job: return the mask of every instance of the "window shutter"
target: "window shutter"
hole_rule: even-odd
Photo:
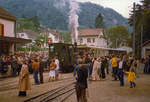
[[[0,37],[2,34],[2,25],[0,23]]]
[[[2,38],[4,35],[4,24],[2,24]]]
[[[0,24],[0,35],[1,37],[4,36],[4,24]]]

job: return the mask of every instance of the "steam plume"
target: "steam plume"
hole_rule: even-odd
[[[78,13],[80,9],[79,8],[78,2],[75,0],[69,0],[69,5],[70,3],[69,9],[70,7],[69,18],[69,27],[71,28],[72,32],[72,43],[79,41],[78,40],[78,25],[79,27],[78,18],[78,14],[76,13]]]

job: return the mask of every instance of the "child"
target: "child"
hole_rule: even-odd
[[[128,80],[130,83],[130,88],[132,88],[136,86],[136,83],[133,81],[137,78],[136,77],[133,67],[132,69],[132,66],[130,72],[126,72],[124,73],[128,74]]]
[[[56,67],[55,60],[53,59],[50,64],[50,68],[49,77],[49,81],[51,81],[55,80],[55,71]]]

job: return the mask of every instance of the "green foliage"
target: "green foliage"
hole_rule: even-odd
[[[29,29],[39,33],[40,31],[40,24],[38,20],[37,16],[35,16],[31,18],[25,18],[23,15],[23,18],[18,18],[17,21],[17,31],[19,31],[23,29]]]
[[[95,23],[95,28],[105,28],[105,25],[103,19],[103,17],[100,12],[99,14],[96,18]]]
[[[17,49],[17,51],[25,51],[25,48],[24,48],[20,46],[18,46]]]
[[[110,27],[106,32],[106,37],[108,40],[110,44],[110,47],[115,48],[115,47],[119,47],[120,44],[127,43],[125,44],[129,43],[130,39],[129,31],[125,28],[127,27],[121,26],[116,26],[114,27]]]
[[[31,47],[31,51],[41,51],[41,48],[39,46],[33,46]],[[30,49],[30,48],[29,49]],[[30,50],[29,50],[30,51]]]
[[[150,29],[146,26],[150,25],[147,23],[150,22],[148,18],[149,18],[150,3],[150,1],[148,0],[142,0],[141,3],[143,4],[138,4],[136,5],[135,16],[136,22],[134,23],[136,23],[135,27],[136,35],[136,40],[139,46],[140,44],[139,45],[140,42],[141,26],[144,26],[143,38],[145,38],[143,40],[144,42],[150,39],[150,35],[149,37],[150,33],[149,35],[150,32],[148,30]],[[133,11],[130,13],[132,13],[129,19],[129,23],[132,27],[133,25]]]
[[[144,31],[143,34],[143,39],[146,41],[150,40],[150,25],[149,27],[150,19],[150,10],[149,10],[145,12],[144,13],[142,19],[139,25],[139,26],[142,25],[143,25],[144,29],[142,30]]]
[[[48,35],[46,34],[41,34],[40,37],[39,37],[35,40],[35,44],[36,46],[40,46],[40,42],[41,43],[43,47],[44,43],[48,44]]]
[[[40,51],[45,49],[42,49],[38,46],[35,45],[35,46],[24,47],[20,46],[17,47],[17,51]],[[46,50],[47,50],[47,49],[46,48]]]

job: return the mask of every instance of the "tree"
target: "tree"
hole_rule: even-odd
[[[149,24],[150,20],[150,10],[146,11],[148,12],[144,12],[143,16],[139,25],[139,26],[142,25],[143,25],[143,39],[146,41],[150,40],[150,28]]]
[[[144,28],[142,33],[143,35],[142,40],[143,38],[143,40],[142,44],[143,43],[149,40],[150,38],[150,32],[149,30],[150,28],[148,23],[150,22],[150,0],[142,0],[141,3],[142,4],[138,4],[136,5],[135,14],[135,22],[136,20],[135,25],[135,47],[136,45],[135,50],[136,51],[135,54],[136,56],[140,56],[141,54],[141,45],[140,47],[141,43],[141,31],[142,26]],[[129,19],[129,22],[130,26],[133,26],[133,17],[134,13],[132,10],[131,15]]]
[[[96,18],[95,23],[95,28],[105,28],[105,25],[103,19],[103,17],[100,12],[99,14]]]
[[[29,29],[34,31],[38,33],[40,32],[40,24],[38,20],[37,16],[35,16],[31,18],[24,18],[26,17],[19,18],[17,19],[17,23],[18,27],[17,25],[17,31],[19,31],[23,29]]]
[[[47,45],[48,41],[48,35],[44,34],[41,34],[40,37],[38,37],[35,41],[35,45],[40,46],[42,43],[42,47],[43,46],[45,42]]]
[[[116,26],[114,27],[110,27],[106,32],[106,39],[109,41],[110,45],[109,43],[110,47],[115,48],[116,46],[116,48],[120,46],[121,45],[126,44],[127,46],[130,41],[130,37],[131,38],[129,34],[129,31],[125,28],[127,27],[121,26]]]
[[[37,29],[37,31],[40,26],[40,24],[37,16],[35,16],[32,18],[31,19],[36,29]]]
[[[141,2],[142,4],[142,8],[143,6],[144,11],[150,10],[150,0],[142,0]]]

